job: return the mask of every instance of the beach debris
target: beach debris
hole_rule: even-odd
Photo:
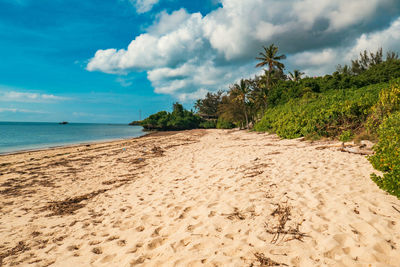
[[[255,177],[264,173],[264,171],[260,170],[254,170],[246,173],[245,174],[244,178],[251,178]]]
[[[226,217],[230,220],[238,219],[239,220],[245,220],[246,218],[245,212],[240,211],[236,206],[234,209],[234,212],[229,214],[221,214],[224,216],[228,216]]]
[[[30,250],[30,248],[26,245],[24,241],[20,241],[14,248],[10,249],[7,251],[1,254],[0,255],[0,266],[2,266],[3,262],[3,261],[6,257],[13,256],[17,255],[26,251]]]
[[[154,146],[151,150],[151,152],[157,156],[163,156],[163,155],[165,151],[165,149],[164,151],[161,147],[157,146]]]
[[[99,247],[94,247],[92,250],[93,253],[96,254],[102,254],[103,252],[101,248]]]
[[[66,200],[50,202],[50,204],[42,209],[46,210],[46,209],[54,212],[51,214],[47,216],[52,216],[61,215],[59,216],[74,214],[75,211],[84,207],[86,205],[82,203],[81,202],[85,200],[89,200],[100,194],[105,192],[109,190],[110,189],[102,189],[84,195],[65,199]]]
[[[292,236],[288,238],[284,241],[298,240],[302,242],[304,237],[310,237],[306,234],[301,232],[300,229],[301,223],[297,223],[295,227],[290,226],[286,228],[287,222],[291,220],[290,215],[291,217],[291,207],[287,205],[283,205],[279,204],[274,204],[278,207],[271,213],[272,216],[277,217],[278,223],[271,227],[265,222],[265,228],[266,232],[273,235],[271,242],[273,244],[277,244],[280,239],[283,240],[287,234],[288,235]],[[282,237],[281,239],[281,235],[283,235]]]
[[[315,148],[317,150],[322,150],[332,148],[339,148],[338,150],[342,152],[344,152],[362,155],[371,155],[374,153],[371,149],[371,145],[364,142],[359,145],[357,145],[346,143],[347,144],[343,143],[339,144],[327,145],[320,146]]]
[[[390,239],[385,241],[390,245],[390,246],[392,250],[396,249],[396,243]]]
[[[145,161],[145,159],[143,158],[135,158],[137,159],[133,159],[131,162],[131,163],[136,164],[138,164]]]
[[[279,263],[275,261],[268,257],[267,257],[262,253],[255,252],[254,255],[255,256],[257,261],[259,264],[259,266],[288,266],[288,265],[283,263]],[[250,266],[251,267],[255,266],[254,263],[251,263]]]
[[[370,150],[363,150],[359,148],[352,147],[346,148],[348,147],[343,147],[339,149],[339,151],[344,152],[355,154],[364,155],[370,155],[374,154],[374,152]]]
[[[400,210],[398,209],[394,206],[392,206],[396,211],[400,213]]]
[[[272,152],[265,154],[268,155],[275,155],[282,154],[282,152],[278,151],[272,151]]]

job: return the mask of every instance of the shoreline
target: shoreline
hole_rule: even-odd
[[[340,152],[340,142],[311,142],[299,140],[282,140],[273,135],[243,131],[221,130],[191,130],[178,132],[158,132],[136,138],[95,144],[65,147],[2,156],[0,167],[0,265],[8,266],[34,264],[56,266],[173,266],[259,266],[267,260],[292,266],[396,266],[400,258],[400,200],[379,189],[370,178],[373,168],[363,155]]]
[[[105,144],[109,143],[118,142],[126,140],[129,140],[138,139],[150,136],[168,136],[191,130],[185,130],[181,131],[144,131],[143,130],[144,134],[139,136],[113,139],[98,140],[85,142],[81,143],[73,143],[69,144],[61,145],[48,146],[39,148],[25,149],[15,151],[5,152],[0,152],[0,157],[10,155],[25,154],[23,153],[37,152],[51,150],[67,148],[71,148],[89,145]],[[197,129],[200,130],[202,129]]]
[[[143,137],[149,135],[149,133],[145,132],[146,133],[140,136],[112,139],[97,140],[84,142],[82,143],[69,143],[58,145],[52,145],[44,147],[28,149],[24,149],[15,151],[4,152],[0,152],[0,157],[6,155],[10,155],[26,153],[50,150],[66,148],[70,148],[89,145],[103,144],[121,141],[134,139]]]
[[[144,131],[143,130],[144,134],[140,136],[123,138],[99,140],[90,142],[90,141],[82,143],[77,143],[61,145],[45,147],[41,148],[27,149],[15,151],[5,152],[0,152],[0,157],[9,155],[29,153],[32,152],[44,151],[51,150],[67,148],[71,148],[89,145],[105,144],[109,143],[118,142],[126,140],[132,140],[152,136],[156,137],[169,136],[173,135],[187,131],[192,131],[190,130],[183,130],[181,131]],[[201,129],[195,129],[198,130],[203,130]]]

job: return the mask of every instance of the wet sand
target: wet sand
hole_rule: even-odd
[[[297,140],[281,140],[274,135],[222,130],[196,130],[190,131],[151,135],[135,139],[20,153],[0,156],[0,260],[4,266],[136,266],[271,266],[278,264],[293,266],[397,266],[400,261],[400,200],[378,189],[368,176],[374,171],[365,156],[339,151],[340,144],[333,142],[309,142]]]

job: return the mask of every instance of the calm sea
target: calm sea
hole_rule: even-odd
[[[71,144],[77,144],[86,142],[110,140],[141,136],[145,134],[140,126],[133,126],[118,124],[99,124],[77,123],[71,123],[63,125],[56,123],[4,122],[0,122],[0,153],[13,152],[21,150],[34,149]]]

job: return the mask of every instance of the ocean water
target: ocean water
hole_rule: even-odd
[[[145,134],[140,126],[133,126],[118,124],[100,124],[78,123],[71,123],[63,125],[56,123],[42,123],[20,122],[0,122],[0,153],[13,152],[23,150],[36,149],[57,146],[90,142],[95,141],[102,141],[128,138],[141,136]]]

